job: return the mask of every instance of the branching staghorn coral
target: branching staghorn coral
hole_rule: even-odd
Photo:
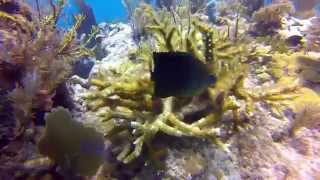
[[[289,54],[276,53],[270,54],[270,57],[266,58],[268,62],[259,69],[257,71],[258,76],[268,76],[273,79],[277,81],[286,81],[285,78],[297,79],[301,79],[302,83],[306,81],[314,83],[319,83],[319,73],[320,61],[318,57],[314,55],[308,55],[301,52]]]
[[[86,1],[80,0],[75,0],[74,2],[78,9],[79,9],[80,13],[86,17],[83,22],[80,26],[77,31],[78,35],[86,34],[89,35],[93,27],[97,26],[97,22],[93,11],[91,7],[84,2]]]
[[[160,133],[178,137],[194,137],[209,140],[227,151],[227,146],[219,138],[219,132],[221,128],[227,128],[234,132],[246,124],[242,120],[244,116],[249,117],[253,114],[256,102],[263,102],[278,108],[282,106],[282,101],[292,99],[296,96],[284,96],[283,93],[292,93],[296,86],[290,87],[281,87],[265,91],[254,92],[245,88],[244,82],[248,75],[248,60],[264,55],[253,46],[242,40],[232,41],[228,38],[228,33],[219,31],[193,17],[185,17],[179,16],[179,11],[173,16],[171,12],[163,10],[156,12],[149,6],[143,5],[142,9],[146,19],[145,31],[151,36],[148,42],[142,43],[139,49],[131,55],[137,60],[137,64],[130,62],[124,64],[118,68],[107,73],[102,72],[91,79],[92,90],[86,98],[88,106],[99,118],[99,124],[106,137],[112,141],[117,159],[125,163],[129,163],[139,157],[143,150],[143,146],[150,147],[153,138]],[[150,78],[150,72],[152,68],[152,55],[153,51],[162,52],[189,52],[206,64],[210,70],[217,78],[216,87],[210,87],[202,95],[192,98],[184,98],[172,97],[161,99],[153,97],[153,83]],[[220,122],[226,115],[232,113],[232,123],[228,125]],[[244,103],[244,109],[240,107]],[[200,114],[200,118],[194,114]]]
[[[27,6],[21,2],[11,1],[12,0],[0,3],[0,9],[6,9],[1,7],[9,6],[17,9],[14,12],[0,11],[0,34],[1,38],[0,45],[0,78],[5,83],[1,83],[2,88],[12,91],[7,94],[13,105],[17,123],[17,134],[21,134],[31,121],[33,110],[38,109],[44,111],[50,110],[52,106],[52,101],[51,99],[54,94],[55,88],[67,78],[71,72],[73,63],[80,57],[92,55],[91,51],[85,48],[86,43],[80,44],[76,41],[76,32],[84,18],[83,16],[77,16],[75,25],[67,32],[63,34],[55,27],[65,2],[62,0],[57,1],[57,4],[53,6],[53,14],[45,17],[38,22],[38,18],[34,18],[31,10],[26,8]],[[23,7],[23,11],[19,11]]]
[[[232,110],[235,122],[235,124],[239,125],[241,112],[239,109],[239,100],[243,100],[245,104],[245,110],[244,115],[249,118],[255,111],[254,105],[256,102],[263,103],[270,105],[272,111],[282,117],[283,117],[282,111],[287,107],[287,103],[294,99],[297,95],[296,90],[299,88],[297,83],[292,83],[290,84],[284,80],[282,81],[278,81],[276,87],[256,89],[258,88],[250,89],[245,88],[244,82],[247,77],[249,68],[248,60],[251,61],[258,58],[267,56],[266,51],[257,49],[254,45],[245,45],[246,42],[237,41],[235,43],[227,39],[227,35],[221,36],[220,34],[216,40],[212,29],[205,25],[206,26],[199,27],[207,34],[212,34],[212,41],[211,39],[213,49],[210,55],[213,58],[205,58],[208,60],[212,59],[213,63],[209,64],[212,68],[213,73],[219,78],[214,88],[208,88],[209,95],[214,105],[218,105],[218,109],[222,110],[220,112],[221,116],[228,110]]]
[[[270,49],[269,53],[276,52],[286,54],[291,52],[290,46],[288,46],[288,44],[284,38],[277,34],[278,35],[268,36],[260,36],[256,38],[256,40],[257,42],[262,44],[266,46],[270,46],[271,49]]]
[[[123,66],[129,66],[129,70],[125,70],[121,78],[112,77],[113,80],[105,81],[108,75],[95,79],[95,78],[91,80],[92,85],[97,86],[97,91],[94,91],[87,96],[87,100],[91,109],[98,109],[97,113],[100,118],[100,122],[105,135],[111,139],[118,139],[113,136],[121,136],[124,132],[128,137],[124,138],[130,141],[125,143],[125,147],[119,152],[117,159],[123,161],[124,163],[128,163],[137,158],[140,154],[145,143],[149,144],[152,139],[156,134],[161,132],[173,136],[188,136],[211,139],[222,146],[224,145],[214,137],[214,130],[203,130],[195,126],[180,121],[178,115],[174,113],[175,103],[176,99],[172,97],[166,99],[158,100],[160,107],[152,100],[152,83],[147,74],[143,75],[139,75],[144,78],[133,77],[135,78],[126,78],[127,73],[132,73],[130,69],[135,68],[133,64],[126,64]],[[135,147],[131,153],[131,144],[130,140],[134,141]],[[133,132],[128,131],[132,128],[136,130]],[[161,109],[161,112],[156,112]]]
[[[311,104],[317,104],[320,100],[319,96],[305,85],[309,83],[319,83],[319,71],[318,73],[319,65],[319,58],[313,55],[309,55],[301,52],[289,54],[274,53],[269,55],[267,64],[261,66],[261,69],[257,69],[257,76],[267,77],[274,80],[278,89],[281,88],[286,95],[281,97],[287,97],[289,101],[285,100],[279,102],[284,103],[282,107],[273,106],[273,112],[274,112],[281,116],[281,111],[284,108],[290,108],[296,113],[301,115],[305,109],[310,109]],[[281,96],[275,94],[272,99],[276,98],[280,98]],[[298,124],[304,124],[299,122]]]

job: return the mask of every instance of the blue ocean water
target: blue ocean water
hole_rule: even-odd
[[[267,6],[271,4],[272,4],[272,0],[264,0],[264,5]]]
[[[84,0],[85,4],[91,7],[94,13],[96,20],[98,24],[102,22],[112,23],[119,22],[126,22],[128,19],[128,12],[126,8],[122,2],[122,0]],[[59,22],[59,26],[65,28],[69,28],[73,22],[72,23],[73,19],[72,16],[79,13],[78,7],[75,4],[74,0],[68,0],[67,2],[67,6],[64,10],[64,17],[65,15],[64,21]],[[134,2],[138,5],[138,3],[141,1],[137,0],[131,0]],[[153,5],[155,4],[155,0],[151,1]]]
[[[110,23],[122,21],[127,21],[128,17],[128,14],[126,9],[122,2],[122,0],[84,0],[85,4],[92,8],[96,21],[98,24],[102,22],[106,22]],[[66,29],[72,27],[70,26],[74,23],[73,20],[74,20],[73,16],[79,14],[79,12],[78,8],[75,3],[75,0],[67,0],[67,3],[63,10],[62,15],[63,16],[58,23],[58,26]],[[49,4],[49,0],[38,0],[39,4],[42,11],[46,12],[50,8]],[[28,2],[35,10],[36,8],[36,1],[34,0],[29,0],[25,1]]]
[[[127,19],[127,12],[124,6],[123,5],[121,0],[85,0],[85,3],[90,6],[93,10],[97,23],[106,22],[111,22],[126,21]],[[73,0],[70,0],[69,3],[71,5],[69,10],[72,12],[77,12],[77,8],[74,4]]]
[[[128,14],[127,10],[122,1],[124,0],[83,0],[88,6],[92,8],[96,21],[98,24],[102,22],[113,23],[121,21],[122,22],[126,22],[128,19]],[[63,12],[64,16],[64,18],[60,19],[60,22],[58,23],[59,27],[66,29],[70,28],[73,23],[73,16],[77,14],[79,14],[79,12],[78,8],[75,3],[74,0],[67,0],[67,5]],[[273,0],[264,0],[264,5],[267,6],[273,3]],[[43,6],[47,6],[48,4],[48,0],[39,0],[39,1]],[[318,16],[320,15],[320,5],[318,5],[315,9]],[[27,0],[29,3],[34,5],[35,0]],[[216,1],[217,0],[208,0],[208,4],[210,4]],[[131,0],[132,2],[136,2],[137,3],[141,0]],[[292,1],[295,6],[296,2],[297,1],[290,0]],[[154,1],[151,3],[155,4],[155,0],[151,0]]]
[[[85,4],[92,8],[96,21],[98,24],[102,22],[113,23],[121,21],[122,22],[126,22],[128,19],[128,13],[126,8],[122,2],[124,0],[82,0],[86,3]],[[59,23],[58,21],[58,26],[64,29],[67,29],[71,27],[74,22],[74,20],[73,16],[79,14],[79,12],[78,8],[75,3],[75,0],[65,0],[68,2],[67,3],[63,10],[62,14],[63,18],[60,18]],[[40,7],[41,11],[47,12],[46,11],[50,8],[49,4],[49,0],[38,0]],[[35,10],[36,8],[36,1],[34,0],[26,0]],[[137,4],[141,1],[139,0],[131,0],[136,4]],[[151,0],[152,4],[154,5],[156,0]]]

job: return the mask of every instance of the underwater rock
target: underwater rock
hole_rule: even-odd
[[[77,61],[74,66],[73,69],[73,73],[78,76],[82,78],[86,79],[88,78],[91,71],[95,63],[96,62],[92,59],[83,59],[78,61]]]
[[[255,23],[253,33],[261,36],[262,35],[273,35],[277,30],[282,28],[283,27],[282,22],[283,17],[284,17],[293,13],[293,6],[289,3],[281,3],[277,4],[273,4],[269,6],[261,8],[253,14],[252,18]]]
[[[310,19],[310,24],[306,30],[304,31],[306,34],[308,49],[310,50],[319,52],[320,50],[320,29],[319,31],[320,23],[320,17],[315,17]]]
[[[9,103],[9,101],[6,97],[6,92],[0,90],[0,117],[1,121],[0,126],[0,140],[1,138],[0,146],[0,150],[10,142],[10,139],[14,138],[15,134],[14,128],[15,126],[15,122],[12,116],[12,113],[5,113],[8,112],[12,112],[12,107],[7,105],[5,105]]]
[[[112,67],[117,67],[118,65],[128,61],[128,55],[131,50],[137,48],[137,46],[132,38],[133,36],[133,32],[131,26],[128,25],[123,23],[111,24],[109,25],[104,23],[99,25],[105,32],[99,35],[102,39],[102,48],[107,52],[107,56],[102,59],[101,62],[97,62],[95,66],[93,68],[90,74],[90,78],[93,74],[96,74],[99,70],[101,68],[106,70]]]
[[[281,35],[281,37],[285,39],[290,37],[293,36],[300,36],[304,37],[306,33],[305,32],[311,24],[311,19],[300,19],[292,17],[285,17],[284,19],[283,17],[282,24],[283,28],[278,30],[277,32]]]
[[[75,107],[72,111],[73,115],[81,119],[86,119],[83,123],[90,123],[94,122],[96,118],[86,112],[87,108],[84,101],[84,97],[88,92],[89,89],[88,80],[95,76],[102,71],[109,71],[109,70],[120,66],[120,65],[129,61],[128,55],[130,50],[137,48],[137,46],[132,38],[133,32],[130,25],[122,23],[115,24],[101,23],[99,26],[100,32],[97,36],[97,38],[101,39],[101,44],[104,51],[107,52],[105,57],[101,58],[101,61],[96,61],[90,72],[89,77],[85,76],[80,77],[76,75],[71,78],[67,83],[68,88],[75,105]]]
[[[249,16],[250,16],[256,11],[263,7],[264,3],[264,0],[240,0],[241,2],[247,9],[246,11]]]
[[[85,104],[85,100],[84,98],[85,96],[88,92],[89,88],[89,79],[84,79],[76,75],[73,75],[66,83],[66,84],[69,94],[69,98],[72,99],[73,104],[73,108],[71,109],[70,110],[74,118],[85,124],[92,124],[92,121],[94,121],[94,117],[90,116],[87,112],[88,110]]]
[[[239,154],[236,154],[238,160],[242,179],[274,179],[272,178],[280,179],[317,179],[316,176],[319,172],[319,158],[318,154],[320,146],[319,141],[319,132],[307,129],[297,137],[289,137],[291,125],[294,121],[291,114],[284,119],[278,119],[269,114],[265,106],[260,106],[260,113],[256,114],[255,119],[254,127],[240,133],[233,141],[238,144]],[[278,134],[278,140],[274,140],[274,134]],[[307,141],[313,142],[314,146],[309,146]],[[300,146],[303,142],[300,141],[304,141],[305,145]],[[310,154],[306,154],[303,152],[310,152]]]

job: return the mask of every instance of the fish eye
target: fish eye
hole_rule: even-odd
[[[214,85],[216,82],[216,77],[212,75],[209,75],[208,79],[209,85]]]

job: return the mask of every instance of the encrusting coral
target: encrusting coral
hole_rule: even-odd
[[[319,71],[320,65],[320,61],[319,57],[313,56],[309,55],[311,56],[299,56],[297,59],[299,66],[300,73],[304,80],[306,80],[313,83],[319,84],[320,82],[319,73],[320,75],[320,69]]]
[[[273,4],[269,6],[261,8],[253,14],[253,21],[255,22],[254,29],[251,31],[259,35],[267,35],[274,34],[276,30],[281,28],[282,26],[282,19],[284,15],[289,14],[293,12],[293,6],[289,2],[287,3],[283,3]]]
[[[33,110],[48,111],[52,108],[52,98],[57,87],[60,84],[68,77],[71,72],[73,63],[79,58],[83,56],[91,56],[92,52],[85,48],[86,43],[79,44],[76,40],[76,32],[84,18],[83,16],[76,16],[76,23],[69,31],[64,34],[55,27],[61,15],[61,11],[65,3],[65,0],[59,0],[55,6],[52,2],[53,13],[39,20],[29,7],[22,2],[10,0],[8,1],[0,1],[0,35],[1,39],[0,44],[0,77],[1,81],[0,88],[10,91],[8,95],[14,109],[13,113],[17,122],[17,135],[22,134],[24,130],[30,123],[32,118]]]
[[[284,87],[288,88],[288,94],[282,97],[288,96],[286,97],[292,96],[293,98],[289,101],[282,101],[286,104],[282,107],[292,109],[296,116],[294,121],[292,125],[292,133],[296,133],[300,128],[305,127],[311,128],[315,127],[319,123],[318,119],[318,115],[317,111],[319,110],[318,103],[319,105],[320,99],[319,94],[315,91],[309,88],[310,83],[319,84],[319,71],[318,73],[319,65],[319,58],[314,55],[308,55],[302,52],[295,53],[289,54],[284,54],[278,53],[270,54],[269,62],[266,62],[266,65],[261,66],[262,71],[257,69],[258,72],[257,77],[261,76],[268,77],[273,80],[277,82],[277,86]],[[274,112],[278,111],[280,112],[286,109],[275,106]],[[260,73],[265,73],[269,75],[263,75]],[[278,98],[276,96],[272,98]],[[293,94],[292,92],[297,92]]]
[[[302,128],[315,129],[319,128],[320,122],[320,105],[319,107],[320,100],[319,95],[315,92],[309,89],[304,89],[304,95],[301,97],[297,98],[296,102],[295,100],[296,110],[297,114],[295,118],[295,121],[292,126],[291,133],[294,136],[298,134],[300,129]]]
[[[266,55],[240,37],[234,41],[229,39],[228,33],[219,31],[191,16],[183,16],[187,11],[178,7],[174,14],[166,10],[154,11],[149,5],[143,5],[137,10],[142,12],[147,20],[144,29],[151,37],[149,43],[143,42],[138,50],[130,55],[137,63],[129,62],[109,72],[101,72],[91,79],[92,90],[86,97],[88,105],[93,112],[98,115],[102,130],[105,134],[115,144],[114,153],[118,154],[117,159],[125,163],[129,163],[140,156],[144,145],[150,148],[152,139],[159,133],[180,137],[195,137],[208,140],[215,143],[224,150],[228,150],[227,145],[218,138],[221,130],[225,128],[234,132],[246,125],[243,121],[244,117],[249,117],[253,114],[256,101],[268,104],[276,109],[284,105],[283,101],[292,100],[296,95],[296,85],[264,89],[256,92],[245,87],[244,82],[248,75],[248,61]],[[210,87],[202,95],[191,98],[184,98],[172,97],[161,99],[153,98],[153,83],[150,79],[150,72],[152,68],[152,54],[154,52],[189,52],[207,65],[218,80],[215,87]],[[232,114],[233,123],[227,125],[220,122],[226,114]],[[245,108],[240,108],[243,103]]]

